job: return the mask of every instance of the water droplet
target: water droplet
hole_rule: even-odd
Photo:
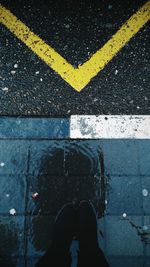
[[[2,161],[0,164],[0,167],[4,167],[5,165],[4,161],[3,163]]]
[[[13,75],[17,72],[14,70],[12,70],[11,73]]]
[[[21,123],[21,120],[18,120],[17,118],[16,123],[18,125],[22,124]]]
[[[9,88],[6,87],[2,88],[2,91],[8,91],[8,89]]]
[[[18,68],[18,64],[14,64],[14,68]]]
[[[112,5],[108,5],[108,9],[112,9]]]
[[[35,199],[40,195],[38,194],[40,193],[36,192],[32,194],[32,198]]]
[[[12,209],[11,208],[9,212],[11,215],[15,215],[16,214],[16,210],[13,208]]]
[[[143,196],[146,196],[144,197],[148,196],[148,190],[147,189],[143,189],[142,192]]]
[[[149,230],[148,229],[148,228],[145,224],[143,227],[144,232],[145,231]]]

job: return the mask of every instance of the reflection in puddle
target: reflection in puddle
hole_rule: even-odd
[[[12,220],[11,224],[9,219],[8,221],[7,218],[3,218],[3,221],[0,221],[0,266],[6,266],[11,267],[15,266],[15,262],[12,263],[11,259],[11,255],[12,256],[16,255],[19,248],[18,231],[15,224]]]
[[[15,252],[17,252],[19,245],[18,239],[17,234],[18,236],[18,230],[16,228],[15,224],[12,223],[12,224],[6,222],[6,220],[3,220],[3,222],[0,221],[0,244],[1,242],[0,249],[0,254],[3,255],[9,255],[13,256]]]
[[[35,199],[32,198],[32,202],[34,202],[33,213],[38,214],[32,218],[32,230],[31,228],[32,241],[37,251],[38,250],[46,250],[50,243],[51,232],[53,221],[50,217],[55,216],[60,208],[67,202],[74,202],[77,204],[82,200],[91,200],[96,208],[99,217],[103,216],[105,209],[106,202],[105,199],[106,195],[107,179],[105,175],[103,154],[100,146],[94,144],[94,142],[88,141],[61,141],[58,143],[55,142],[53,146],[43,151],[40,160],[38,174],[32,181],[31,187],[32,193],[37,192],[39,196]],[[41,229],[45,233],[40,233]]]

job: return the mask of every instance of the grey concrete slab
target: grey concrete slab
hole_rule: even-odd
[[[105,254],[107,253],[105,253],[106,251],[106,239],[105,224],[105,220],[103,216],[102,218],[98,219],[98,240],[100,248],[102,249]]]
[[[29,214],[54,214],[56,215],[59,210],[67,201],[67,194],[68,196],[67,188],[65,188],[66,184],[66,178],[62,176],[57,176],[39,175],[38,177],[34,176],[34,177],[30,176],[29,179],[29,185],[28,204],[27,209]],[[33,197],[35,193],[38,193],[37,197]]]
[[[0,140],[0,174],[11,174],[15,175],[20,174],[25,174],[27,171],[28,150],[28,142],[21,141],[15,140],[9,141],[11,140]]]
[[[14,265],[14,267],[25,267],[26,265],[26,261],[25,257],[21,256],[19,257],[15,257],[17,258],[13,257],[12,260],[12,261]]]
[[[25,267],[26,265],[25,258],[23,256],[17,257],[8,257],[8,256],[1,259],[0,257],[0,266],[3,267]]]
[[[1,255],[11,257],[18,256],[16,257],[24,256],[25,254],[24,232],[24,217],[22,216],[4,216],[0,215],[0,241],[1,239],[0,246],[0,251]]]
[[[143,140],[140,144],[139,148],[140,158],[140,171],[142,175],[150,175],[150,141],[148,140]]]
[[[144,257],[132,257],[126,256],[128,257],[121,256],[123,257],[110,257],[109,256],[108,261],[111,267],[121,267],[119,266],[126,267],[144,267],[144,263],[145,261]]]
[[[150,263],[150,257],[148,257],[145,259],[145,263],[144,267],[149,267]]]
[[[64,141],[60,141],[50,140],[44,141],[40,140],[42,141],[32,141],[30,144],[30,160],[29,173],[34,175],[47,174],[54,176],[57,175],[64,175]]]
[[[135,228],[130,224],[128,220],[123,219],[123,217],[119,216],[107,216],[105,217],[106,229],[106,247],[107,255],[130,256],[143,256],[143,244],[141,241]],[[142,226],[142,217],[140,216],[130,216],[132,217],[128,217],[134,224],[138,226]]]
[[[37,257],[42,256],[49,247],[51,243],[53,226],[55,217],[53,216],[43,216],[40,215],[36,216],[30,216],[29,215],[27,224],[28,226],[28,240],[27,253],[28,257]],[[44,229],[44,231],[41,231],[41,229]]]
[[[26,176],[22,175],[4,175],[0,176],[0,214],[10,215],[9,214],[11,209],[15,209],[17,215],[19,214],[23,214],[25,213],[26,197],[27,184],[26,183]]]
[[[121,215],[124,213],[135,215],[141,215],[143,211],[143,201],[142,192],[141,181],[141,177],[137,176],[134,177],[130,176],[121,177],[111,176],[109,189],[108,196],[107,201],[108,199],[108,203],[106,211],[109,214]]]
[[[150,243],[146,245],[146,252],[147,258],[146,256],[147,260],[146,260],[147,262],[149,258],[150,261]]]
[[[150,260],[150,216],[144,216],[144,222],[143,229],[144,237],[143,235],[145,242],[145,252],[147,258],[148,256]]]
[[[18,119],[8,120],[8,124],[1,121],[4,126],[0,139],[0,193],[0,201],[2,204],[0,207],[0,237],[4,246],[0,246],[0,250],[10,256],[16,257],[18,263],[17,267],[34,266],[34,258],[41,256],[50,244],[54,220],[55,215],[65,202],[70,201],[74,198],[83,199],[91,199],[95,205],[98,203],[97,209],[99,213],[103,210],[105,216],[98,220],[98,231],[103,233],[98,235],[99,239],[99,243],[105,254],[111,257],[112,267],[120,266],[135,266],[141,267],[149,259],[149,245],[145,243],[149,235],[149,158],[148,154],[149,140],[73,140],[65,139],[60,140],[59,131],[49,132],[49,126],[55,129],[55,124],[51,123],[45,119],[41,121],[38,119],[36,128],[36,120],[32,122],[31,118],[27,121],[19,117]],[[104,186],[100,177],[103,172],[109,174],[109,184]],[[11,207],[16,209],[17,214],[23,214],[24,210],[27,216],[18,216],[6,215]],[[26,264],[21,260],[25,253],[25,244],[27,247]],[[40,135],[38,136],[34,130],[40,128]],[[105,198],[107,196],[107,210],[105,213]],[[62,134],[66,135],[66,129],[64,126]],[[123,212],[127,214],[127,218],[122,216]],[[8,132],[9,126],[12,127],[10,133]],[[31,129],[31,133],[27,134],[29,129]],[[24,226],[26,231],[24,236]],[[102,201],[99,201],[102,195]],[[144,189],[148,191],[141,191]],[[144,214],[148,216],[143,217]]]
[[[137,141],[135,140],[104,140],[103,143],[103,149],[105,165],[107,173],[111,175],[119,175],[123,176],[128,175],[138,175],[139,171],[138,166],[138,152]]]
[[[142,177],[142,190],[143,200],[143,204],[144,214],[146,215],[150,215],[150,176],[146,177]]]

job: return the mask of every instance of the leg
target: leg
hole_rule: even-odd
[[[52,243],[50,247],[46,253],[40,260],[37,264],[36,267],[70,267],[71,263],[70,246],[71,243],[74,235],[75,229],[75,220],[76,218],[74,210],[74,206],[71,204],[66,204],[59,212],[56,218],[54,226],[54,232],[52,240]]]
[[[10,261],[12,260],[8,258],[10,257],[2,256],[0,254],[0,266],[10,267],[14,267],[14,264]]]
[[[97,233],[97,224],[96,213],[94,207],[90,203],[86,201],[83,201],[80,203],[78,217],[79,215],[78,223],[79,221],[78,230],[79,248],[78,267],[85,267],[83,266],[90,267],[109,267],[109,266],[103,252],[102,251],[99,247]]]

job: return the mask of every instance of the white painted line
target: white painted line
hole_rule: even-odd
[[[80,139],[137,139],[150,139],[150,115],[139,115],[141,116],[135,115],[108,115],[110,116],[101,115],[97,116],[93,115],[90,116],[86,115],[72,115],[70,121],[70,138]]]

